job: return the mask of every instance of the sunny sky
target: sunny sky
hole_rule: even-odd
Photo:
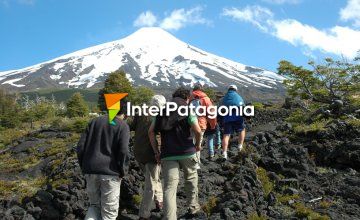
[[[360,0],[229,0],[225,1],[215,0],[176,0],[159,1],[142,0],[134,1],[100,0],[0,0],[0,71],[22,68],[52,59],[65,54],[94,45],[123,38],[144,26],[158,26],[170,32],[181,40],[214,54],[219,55],[244,64],[261,67],[276,72],[277,64],[282,58],[288,60],[298,65],[305,65],[310,60],[321,61],[323,57],[345,58],[350,60],[355,57],[360,47]]]

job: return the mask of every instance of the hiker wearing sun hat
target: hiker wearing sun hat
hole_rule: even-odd
[[[233,113],[223,117],[223,122],[224,128],[222,144],[223,153],[222,153],[224,158],[227,159],[227,153],[230,136],[231,134],[235,133],[239,133],[238,146],[238,150],[240,151],[242,150],[245,137],[245,131],[244,118],[241,116]],[[238,90],[237,86],[232,84],[228,88],[228,90],[222,101],[221,105],[224,106],[230,107],[231,106],[242,106],[245,104],[243,98],[238,94],[237,90]]]

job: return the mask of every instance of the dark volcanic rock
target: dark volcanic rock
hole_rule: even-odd
[[[290,112],[286,110],[267,110],[249,121],[248,135],[244,151],[239,154],[237,150],[230,146],[228,161],[222,160],[218,151],[212,160],[207,159],[208,155],[206,147],[202,152],[202,163],[199,172],[199,200],[203,207],[212,205],[208,214],[208,219],[247,219],[251,216],[265,216],[269,219],[302,219],[295,213],[294,204],[300,203],[323,215],[327,215],[332,219],[360,219],[360,203],[359,140],[357,130],[345,123],[337,121],[328,124],[327,130],[322,133],[307,137],[293,135],[291,124],[283,123],[283,119]],[[65,180],[54,186],[49,184],[30,198],[23,199],[21,203],[14,200],[8,200],[0,201],[0,219],[83,219],[86,213],[88,205],[88,199],[85,190],[86,183],[77,162],[74,149],[70,148],[65,153],[66,158],[54,167],[52,163],[56,158],[44,158],[43,162],[21,173],[22,177],[45,173],[49,180],[57,180],[61,178]],[[134,196],[141,195],[144,178],[136,161],[131,156],[129,173],[122,181],[119,219],[137,219],[138,205],[134,203]],[[37,137],[26,137],[19,140],[11,152],[19,157],[29,155],[28,149],[37,146],[41,149],[48,138],[68,137],[69,133],[48,129],[32,134]],[[177,196],[178,210],[178,216],[184,219],[206,219],[202,217],[197,218],[186,215],[188,205],[184,191],[183,173],[181,173]],[[267,177],[272,185],[271,191],[266,194],[257,170],[258,166],[265,169]],[[152,219],[161,219],[161,213],[152,211]],[[289,201],[282,201],[282,196],[289,196]],[[257,132],[260,124],[263,129]]]

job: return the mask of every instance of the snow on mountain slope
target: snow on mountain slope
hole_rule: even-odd
[[[0,86],[10,89],[23,91],[32,89],[53,87],[58,88],[66,88],[70,87],[83,88],[99,87],[109,73],[121,68],[127,73],[127,77],[136,85],[155,87],[173,88],[180,85],[191,85],[197,82],[204,83],[212,87],[225,87],[230,83],[234,83],[246,88],[254,88],[276,90],[281,86],[282,77],[272,72],[255,67],[247,66],[206,52],[179,40],[167,32],[159,28],[142,28],[126,38],[77,51],[40,64],[18,70],[0,72]]]

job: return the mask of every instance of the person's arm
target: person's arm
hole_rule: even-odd
[[[155,158],[159,164],[160,160],[160,148],[158,144],[157,145],[155,130],[155,120],[153,120],[149,128],[148,133],[149,139],[153,150],[155,155]]]
[[[125,123],[124,123],[121,129],[119,139],[119,143],[118,152],[116,160],[118,164],[120,175],[119,173],[121,179],[123,177],[128,173],[129,167],[129,149],[130,131],[129,126]]]
[[[191,127],[193,131],[195,139],[195,143],[196,151],[200,151],[201,149],[201,141],[200,143],[201,137],[201,129],[199,125],[197,120],[196,120],[192,122]]]
[[[81,168],[84,154],[86,141],[88,137],[89,131],[89,129],[91,122],[90,122],[87,127],[86,129],[82,134],[77,144],[76,150],[77,154],[78,161]]]

